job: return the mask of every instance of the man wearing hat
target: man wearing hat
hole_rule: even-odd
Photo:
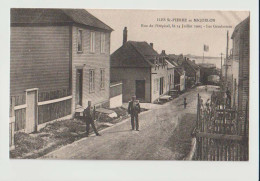
[[[93,109],[93,107],[91,105],[91,101],[88,101],[88,107],[84,110],[83,115],[84,119],[86,122],[86,134],[88,138],[89,133],[90,123],[94,131],[97,136],[101,136],[100,135],[97,130],[94,123],[95,113],[95,109]]]
[[[128,113],[131,114],[131,123],[132,129],[133,131],[136,127],[136,131],[139,131],[139,126],[138,115],[140,112],[140,105],[138,100],[136,100],[136,96],[132,96],[132,100],[129,102],[128,109]]]

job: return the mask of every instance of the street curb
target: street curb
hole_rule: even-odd
[[[196,151],[196,146],[197,142],[196,144],[196,138],[195,137],[191,139],[191,149],[187,156],[182,160],[191,161],[192,160]]]
[[[76,144],[81,141],[83,141],[89,138],[87,137],[83,137],[85,138],[82,138],[72,143],[59,148],[58,149],[48,153],[48,154],[42,156],[36,159],[46,158],[45,157],[49,158],[48,157],[48,155],[55,154],[55,153],[64,149],[74,144]],[[109,130],[124,123],[128,121],[130,121],[130,117],[129,117],[125,119],[120,122],[117,123],[112,126],[105,128],[101,130],[99,130],[99,133],[101,133],[105,131]],[[153,110],[151,109],[140,113],[139,116],[149,113],[149,112]],[[95,133],[93,133],[89,135],[89,137],[94,136],[95,136]],[[141,121],[141,120],[142,119],[138,120]]]

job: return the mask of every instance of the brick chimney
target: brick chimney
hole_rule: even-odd
[[[153,49],[153,43],[150,43],[150,45]]]
[[[127,41],[127,27],[124,27],[123,34],[123,46]]]

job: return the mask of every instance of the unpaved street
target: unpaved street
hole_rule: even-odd
[[[53,159],[90,159],[113,160],[182,160],[189,153],[191,145],[191,133],[196,123],[196,117],[197,95],[199,93],[206,100],[214,88],[208,87],[208,92],[205,91],[204,87],[198,87],[190,90],[170,102],[160,106],[157,106],[152,110],[142,113],[139,118],[140,120],[140,131],[131,131],[130,120],[128,119],[110,128],[101,131],[102,136],[99,137],[93,136],[88,137],[66,146],[60,149],[50,153],[43,157]],[[183,98],[186,97],[188,105],[186,109],[183,108]]]

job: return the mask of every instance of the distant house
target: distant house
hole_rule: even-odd
[[[87,101],[92,101],[94,105],[108,105],[109,100],[110,68],[110,36],[112,29],[101,21],[83,9],[11,9],[11,52],[10,75],[10,96],[24,95],[27,89],[37,88],[37,101],[44,101],[39,108],[39,124],[69,114],[73,114],[77,108],[87,106]],[[50,112],[55,108],[46,108],[50,106],[56,107],[56,113]],[[57,113],[57,110],[66,110],[64,114]],[[56,101],[66,101],[65,107],[63,107],[63,102]]]
[[[169,57],[168,61],[172,63],[174,66],[174,90],[180,91],[184,91],[185,89],[185,72],[183,67],[179,65],[178,64],[176,60],[178,59],[177,57],[167,56]]]
[[[186,84],[189,88],[190,87],[199,83],[200,83],[200,70],[199,66],[195,63],[195,60],[192,60],[192,61],[188,58],[184,57],[184,59],[182,63],[182,67],[183,66],[186,73],[187,80]]]
[[[165,94],[169,91],[169,86],[167,86],[168,76],[168,66],[163,56],[160,56],[153,48],[153,44],[148,44],[147,42],[127,41],[127,30],[125,27],[123,35],[123,45],[118,49],[111,55],[111,81],[122,81],[123,85],[123,101],[126,102],[130,100],[133,95],[136,95],[137,99],[143,102],[152,102],[156,101],[159,97]]]
[[[204,63],[201,63],[197,65],[200,67],[200,80],[201,78],[200,82],[203,84],[215,84],[219,81],[220,77],[220,73],[218,69],[217,69],[215,64]]]

